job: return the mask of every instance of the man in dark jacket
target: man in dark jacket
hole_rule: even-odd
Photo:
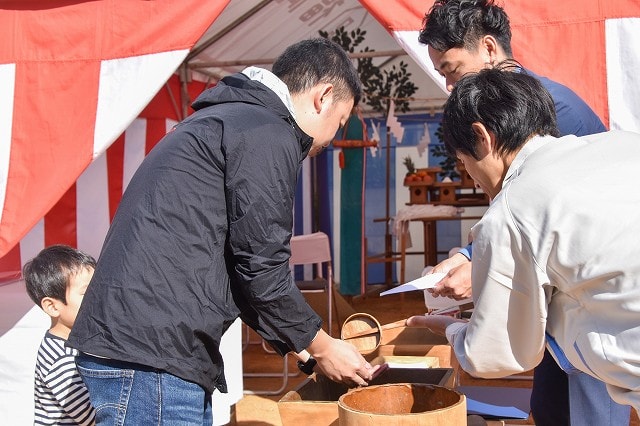
[[[184,422],[190,424],[211,424],[211,394],[216,388],[225,393],[227,388],[219,346],[222,334],[238,316],[268,341],[281,355],[292,351],[308,369],[317,362],[316,370],[334,380],[353,385],[366,385],[374,370],[352,345],[331,337],[321,329],[321,318],[311,309],[291,279],[289,264],[294,194],[299,169],[305,156],[314,156],[330,143],[339,127],[344,125],[361,94],[361,84],[349,57],[339,45],[324,39],[305,40],[289,47],[273,64],[272,72],[254,67],[222,79],[216,86],[202,93],[192,105],[196,112],[175,127],[145,158],[126,190],[105,241],[89,291],[87,292],[68,343],[82,352],[76,361],[98,413],[98,424],[120,418],[132,425]]]

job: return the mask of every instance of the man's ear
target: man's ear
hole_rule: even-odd
[[[499,52],[499,45],[497,41],[494,36],[490,35],[484,35],[480,41],[481,46],[484,48],[488,56],[488,63],[492,65],[492,66],[496,65],[497,60]]]
[[[317,112],[320,113],[323,107],[328,106],[332,102],[333,92],[333,85],[329,83],[323,83],[316,86],[316,90],[314,94],[314,107]]]
[[[494,143],[494,134],[487,129],[482,123],[478,122],[474,122],[471,126],[476,138],[477,150],[478,158],[481,159],[490,154],[493,153]]]
[[[61,304],[62,302],[56,299],[50,297],[46,297],[41,300],[41,307],[45,313],[49,315],[50,317],[55,318],[60,315],[58,304]]]

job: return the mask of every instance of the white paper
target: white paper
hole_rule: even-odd
[[[446,275],[443,273],[434,273],[432,274],[428,274],[424,276],[381,293],[380,292],[380,296],[399,293],[416,290],[423,290],[428,288],[432,288]]]

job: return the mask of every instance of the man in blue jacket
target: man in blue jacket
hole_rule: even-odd
[[[222,334],[238,316],[272,345],[281,355],[291,352],[297,356],[304,372],[311,372],[313,368],[332,379],[352,385],[366,385],[374,370],[351,344],[330,337],[321,327],[321,319],[307,304],[291,278],[289,265],[295,185],[303,158],[316,155],[330,143],[339,127],[345,124],[362,91],[358,75],[346,52],[337,44],[322,38],[292,44],[274,63],[271,71],[254,67],[224,78],[214,87],[202,93],[192,105],[196,112],[176,126],[146,157],[126,189],[107,236],[94,275],[68,342],[82,353],[76,360],[97,412],[97,423],[115,424],[115,419],[124,419],[124,424],[211,424],[211,394],[216,388],[225,393],[227,388],[219,345]]]
[[[505,11],[491,0],[437,0],[424,18],[419,41],[428,46],[429,56],[435,68],[446,80],[447,89],[451,91],[456,82],[468,73],[498,64],[513,57],[511,47],[511,33],[509,19]],[[532,415],[537,425],[548,425],[552,426],[593,424],[628,425],[630,409],[611,401],[603,383],[583,373],[565,374],[546,350],[543,360],[534,370],[534,378],[531,402]],[[589,106],[570,89],[545,77],[536,76],[551,95],[555,105],[558,127],[561,135],[571,134],[579,136],[603,132],[606,128]],[[448,273],[433,291],[434,295],[463,299],[471,296],[471,262],[472,244],[436,266],[430,271]]]

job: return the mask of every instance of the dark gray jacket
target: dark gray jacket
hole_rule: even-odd
[[[216,86],[202,93],[193,105],[196,112],[175,127],[147,156],[126,189],[106,239],[92,280],[69,339],[69,345],[87,353],[153,367],[199,384],[212,393],[215,388],[227,392],[219,346],[222,334],[239,315],[282,354],[290,350],[300,351],[309,345],[321,326],[321,319],[308,305],[291,280],[289,264],[295,186],[301,163],[308,153],[312,140],[299,128],[278,96],[265,86],[239,73],[225,78]]]

